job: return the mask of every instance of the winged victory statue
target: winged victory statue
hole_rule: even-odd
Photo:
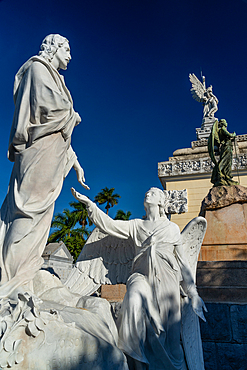
[[[214,114],[217,112],[218,108],[218,104],[219,102],[216,96],[213,94],[212,85],[211,85],[207,88],[206,89],[205,76],[202,76],[202,82],[197,78],[195,74],[189,74],[189,78],[191,83],[192,83],[191,94],[192,92],[192,97],[197,101],[203,104],[203,118],[214,118]]]

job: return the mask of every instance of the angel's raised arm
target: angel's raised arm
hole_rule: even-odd
[[[108,234],[122,239],[128,239],[130,236],[130,221],[114,220],[107,215],[101,210],[97,207],[95,203],[91,201],[88,197],[77,192],[72,188],[71,190],[74,197],[79,201],[86,205],[89,217],[93,223],[97,226],[103,231]]]

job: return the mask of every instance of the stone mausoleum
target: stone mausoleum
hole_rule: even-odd
[[[42,268],[47,270],[59,277],[62,283],[66,281],[72,269],[74,259],[65,245],[61,240],[60,242],[52,243],[47,244],[44,251],[42,256],[44,261]]]
[[[214,166],[209,156],[207,144],[211,129],[207,127],[207,130],[197,129],[197,136],[198,140],[192,142],[190,148],[184,148],[175,150],[169,160],[158,163],[158,175],[164,189],[169,190],[179,190],[186,189],[188,196],[188,212],[181,214],[175,214],[171,216],[171,220],[180,226],[181,231],[189,221],[200,214],[201,206],[203,200],[207,195],[213,185],[210,181],[213,167]],[[211,261],[214,260],[240,260],[247,259],[247,226],[245,216],[244,217],[246,204],[239,204],[235,206],[242,209],[230,210],[231,222],[235,218],[239,218],[239,211],[243,216],[236,235],[231,229],[230,240],[222,238],[220,243],[215,244],[207,231],[203,244],[199,260]],[[235,181],[239,181],[241,186],[247,187],[247,135],[236,135],[236,137],[233,154],[232,173]],[[221,225],[220,228],[229,229],[229,225]],[[212,236],[212,229],[208,227],[210,230]],[[236,220],[239,224],[239,219]]]
[[[247,135],[240,135],[236,136],[233,154],[232,173],[235,181],[240,182],[240,187],[228,187],[232,188],[236,203],[202,214],[201,210],[202,202],[214,185],[210,182],[213,166],[208,151],[208,138],[211,132],[212,125],[202,122],[202,128],[197,130],[197,140],[192,142],[190,148],[176,149],[169,161],[158,162],[158,175],[164,189],[169,190],[179,190],[186,189],[188,197],[188,212],[180,214],[173,214],[170,219],[178,224],[181,230],[185,227],[188,222],[201,213],[208,221],[208,228],[202,246],[197,267],[197,287],[200,295],[206,304],[208,311],[206,315],[207,323],[200,321],[205,365],[205,370],[224,369],[247,369],[246,355],[247,285],[247,207],[246,197],[247,179]],[[235,188],[242,193],[235,192]]]

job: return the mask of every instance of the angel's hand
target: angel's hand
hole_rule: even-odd
[[[86,196],[81,194],[78,192],[73,188],[71,188],[72,195],[79,201],[82,203],[84,203],[86,206],[90,204],[91,200]]]
[[[208,312],[204,302],[203,301],[198,294],[195,294],[191,299],[192,306],[193,310],[202,320],[206,322],[206,321],[203,310],[206,312]]]

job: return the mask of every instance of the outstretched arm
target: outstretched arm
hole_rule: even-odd
[[[97,226],[103,231],[108,234],[123,239],[128,239],[130,236],[130,221],[113,220],[101,210],[97,207],[95,203],[91,201],[88,197],[79,193],[73,188],[71,188],[72,193],[75,198],[86,205],[88,212],[88,214],[93,223]]]

